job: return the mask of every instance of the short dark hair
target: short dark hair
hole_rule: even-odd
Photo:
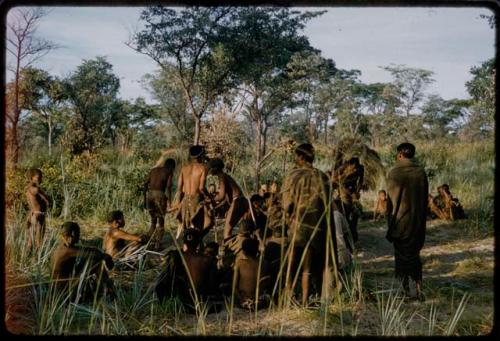
[[[61,234],[68,237],[70,236],[75,237],[79,236],[80,232],[80,228],[78,224],[76,222],[68,221],[69,222],[64,222],[61,227]]]
[[[217,253],[219,248],[219,244],[216,242],[211,242],[205,245],[205,251],[208,250],[213,250]]]
[[[353,158],[349,159],[347,163],[350,164],[355,165],[359,165],[360,163],[359,158],[357,157],[351,157]]]
[[[306,143],[299,145],[295,150],[296,155],[301,156],[305,159],[305,161],[312,163],[314,160],[314,148],[311,144],[307,143]]]
[[[191,159],[195,159],[200,157],[204,155],[205,151],[205,150],[204,146],[200,145],[192,145],[189,149],[189,155]]]
[[[245,255],[252,257],[256,257],[258,253],[259,244],[258,240],[251,238],[245,238],[242,243],[242,251],[243,251]]]
[[[264,197],[263,197],[258,194],[253,194],[250,199],[250,202],[259,202],[264,200]]]
[[[183,243],[187,245],[189,248],[193,249],[197,247],[200,241],[200,234],[198,230],[194,228],[188,228],[184,231],[183,238]]]
[[[399,145],[398,144],[397,150],[398,154],[400,151],[401,153],[404,157],[409,159],[413,158],[415,154],[415,150],[416,150],[414,145],[410,143],[406,142]]]
[[[382,193],[386,194],[386,191],[382,189],[381,191],[380,189],[378,193],[380,193],[378,194]]]
[[[30,180],[36,175],[42,176],[42,173],[40,169],[36,168],[32,168],[27,170],[26,175],[27,179]]]
[[[165,160],[164,167],[170,169],[175,169],[176,163],[175,159],[169,158]]]
[[[218,158],[212,158],[208,163],[208,169],[210,170],[214,169],[218,171],[222,171],[224,168],[224,163],[222,159]]]
[[[121,219],[124,219],[124,215],[122,211],[118,210],[114,210],[109,213],[107,217],[107,221],[108,223],[112,223],[113,221],[117,221]]]

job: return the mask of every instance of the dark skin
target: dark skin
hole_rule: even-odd
[[[43,238],[45,230],[45,227],[43,214],[45,214],[49,205],[49,200],[46,194],[41,190],[40,185],[42,181],[42,174],[34,174],[31,179],[26,191],[30,211],[28,215],[30,232],[28,233],[27,246],[30,251],[33,246],[33,238],[34,236],[36,249],[40,248]],[[34,219],[36,222],[34,227],[33,225]]]
[[[245,254],[246,258],[237,258],[234,269],[234,279],[238,297],[242,300],[249,298],[255,299],[258,280],[259,261],[257,257]],[[261,294],[267,290],[267,277],[262,276],[266,273],[265,268],[268,266],[264,260],[261,267],[259,294]]]
[[[178,209],[185,195],[196,196],[200,195],[202,197],[208,198],[209,194],[206,188],[206,181],[208,173],[208,169],[204,162],[205,156],[200,156],[181,168],[180,174],[178,180],[178,189],[176,195],[177,200],[176,201],[173,209]],[[195,226],[198,230],[203,231],[203,235],[207,233],[212,224],[212,223],[206,214],[203,226]],[[180,235],[182,226],[179,226],[177,237]]]
[[[101,275],[104,281],[108,281],[108,276],[105,270],[100,274],[102,261],[105,263],[107,268],[109,269],[113,268],[114,264],[112,258],[108,255],[95,248],[86,247],[86,248],[76,246],[79,240],[79,231],[76,236],[64,235],[62,237],[62,243],[58,246],[53,255],[53,264],[52,277],[59,282],[57,282],[58,287],[65,287],[67,284],[69,279],[79,276],[83,268],[79,269],[75,268],[77,258],[82,258],[90,261],[90,269],[89,274],[92,274]]]
[[[109,228],[104,237],[103,242],[103,247],[105,252],[112,257],[115,258],[121,250],[122,248],[123,241],[135,242],[138,243],[142,242],[142,238],[134,234],[128,233],[122,230],[125,224],[124,217],[113,221],[109,224]]]
[[[224,228],[223,237],[225,239],[229,238],[232,234],[232,230],[234,227],[242,217],[242,213],[243,207],[241,202],[233,199],[244,197],[241,189],[234,179],[220,169],[211,169],[210,174],[218,177],[219,183],[219,189],[218,193],[214,198],[216,205],[219,205],[226,201],[230,203],[230,207],[226,217]]]
[[[302,303],[305,307],[309,295],[310,287],[310,283],[312,268],[312,260],[313,262],[312,252],[311,248],[306,248],[305,253],[304,260],[302,264],[301,273],[302,295]],[[297,259],[300,255],[299,256],[297,252],[297,248],[292,248],[288,263],[288,267],[286,279],[286,284],[287,290],[290,294],[294,291],[295,283],[292,283],[292,267],[293,263],[298,263]],[[303,155],[295,154],[295,162],[297,166],[301,168],[304,167],[312,168],[312,163],[306,160]]]
[[[195,249],[195,247],[191,247],[187,244],[183,244],[183,257],[185,261],[194,286],[196,288],[197,294],[202,296],[214,293],[217,287],[217,271],[216,264],[212,257],[205,255],[198,254]],[[193,287],[189,284],[191,289]]]
[[[174,169],[165,167],[155,167],[150,171],[145,183],[144,184],[144,204],[147,208],[147,203],[146,194],[148,190],[166,192],[167,197],[165,209],[168,209],[172,199],[173,175]],[[151,225],[148,234],[153,235],[156,230],[157,226],[160,230],[160,235],[158,239],[160,240],[164,233],[164,214],[150,209],[149,211],[151,218]]]
[[[373,220],[377,220],[387,214],[388,205],[387,196],[385,192],[379,192],[377,200],[375,204]]]

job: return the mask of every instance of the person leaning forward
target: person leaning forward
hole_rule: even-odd
[[[425,241],[427,208],[428,204],[428,179],[424,169],[414,161],[415,146],[410,143],[402,143],[397,148],[396,163],[387,175],[387,194],[393,205],[389,211],[388,220],[388,229],[386,237],[394,246],[395,258],[395,274],[402,282],[405,292],[409,297],[409,277],[416,281],[416,291],[417,299],[424,300],[421,289],[422,281],[422,263],[420,257],[420,252]]]

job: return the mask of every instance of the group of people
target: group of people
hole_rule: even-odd
[[[82,296],[99,295],[103,290],[113,296],[114,288],[107,271],[113,268],[115,262],[147,242],[157,249],[164,238],[166,213],[173,213],[178,223],[175,243],[181,246],[167,253],[165,266],[155,285],[156,294],[160,300],[177,296],[191,312],[201,302],[212,302],[211,309],[219,310],[222,296],[235,295],[237,305],[252,310],[264,306],[284,294],[293,300],[300,288],[300,303],[307,306],[313,293],[323,298],[331,297],[332,290],[338,283],[338,274],[348,269],[357,240],[357,221],[360,215],[359,200],[363,185],[364,169],[358,158],[337,162],[333,170],[325,173],[314,167],[315,152],[312,145],[305,143],[295,148],[295,167],[286,174],[281,191],[276,180],[269,186],[261,186],[256,194],[246,195],[233,177],[225,172],[223,159],[206,157],[204,146],[191,146],[189,150],[190,161],[181,168],[177,182],[177,193],[172,197],[175,160],[167,159],[164,164],[150,170],[144,186],[144,200],[151,217],[151,224],[147,235],[140,236],[123,231],[125,220],[122,211],[110,212],[102,249],[78,246],[81,230],[76,222],[65,222],[61,228],[61,243],[53,255],[53,277],[59,289],[68,289],[83,270],[88,270],[89,280]],[[414,162],[415,147],[408,142],[398,146],[396,164],[387,177],[387,192],[380,190],[374,212],[374,219],[386,215],[388,222],[387,239],[394,244],[396,275],[402,279],[403,286],[409,293],[408,278],[415,279],[417,296],[421,298],[422,265],[419,256],[425,237],[425,227],[429,195],[427,177],[423,168]],[[31,210],[28,217],[30,249],[40,247],[44,232],[48,198],[41,188],[42,172],[34,168],[28,172],[29,183],[27,194]],[[211,242],[203,239],[214,227],[217,218],[224,219],[222,239]],[[443,193],[442,199],[447,209],[459,201],[451,196],[448,187],[439,186]],[[206,186],[208,174],[217,177],[219,183]],[[456,212],[450,209],[451,216],[456,218]]]

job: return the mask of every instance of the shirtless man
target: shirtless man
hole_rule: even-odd
[[[173,175],[176,163],[174,159],[168,158],[162,167],[155,167],[151,169],[144,184],[144,205],[148,210],[151,217],[151,225],[148,233],[156,242],[156,246],[158,247],[164,236],[164,219],[166,211],[172,200],[172,193]]]
[[[208,171],[204,162],[205,158],[205,150],[203,146],[199,145],[190,146],[189,153],[191,162],[181,168],[178,183],[178,187],[176,196],[177,200],[175,206],[178,210],[176,217],[179,222],[179,227],[176,238],[180,237],[182,231],[190,227],[193,227],[202,232],[202,238],[215,223],[208,213],[208,209],[204,200],[209,200],[209,195],[207,189],[205,188]]]
[[[30,210],[27,221],[28,229],[28,233],[27,246],[30,253],[32,251],[33,243],[33,239],[35,239],[35,247],[38,251],[41,245],[45,231],[45,217],[49,203],[48,197],[42,190],[40,187],[42,180],[42,172],[38,169],[30,169],[27,173],[29,183],[26,190],[26,194]]]
[[[230,206],[226,216],[223,235],[224,241],[227,241],[232,236],[232,230],[248,210],[249,205],[247,200],[244,196],[240,187],[233,178],[223,171],[224,167],[224,163],[221,159],[215,158],[210,161],[208,166],[210,174],[218,177],[219,183],[219,191],[217,195],[213,200],[218,204],[224,201],[230,204]]]
[[[74,222],[66,222],[62,225],[61,232],[62,243],[56,249],[53,255],[52,262],[52,277],[55,281],[55,288],[59,290],[68,290],[68,294],[74,296],[77,292],[81,273],[86,269],[89,276],[83,282],[82,300],[92,300],[97,295],[102,294],[102,290],[106,289],[110,295],[114,295],[114,287],[112,282],[109,278],[104,263],[108,269],[113,269],[114,263],[111,257],[96,248],[76,246],[80,238],[80,228],[78,224]]]
[[[126,257],[135,251],[140,245],[142,238],[134,234],[128,233],[122,230],[125,225],[125,221],[123,212],[117,210],[110,213],[107,220],[109,228],[103,240],[103,250],[115,260],[116,260],[122,257]]]

